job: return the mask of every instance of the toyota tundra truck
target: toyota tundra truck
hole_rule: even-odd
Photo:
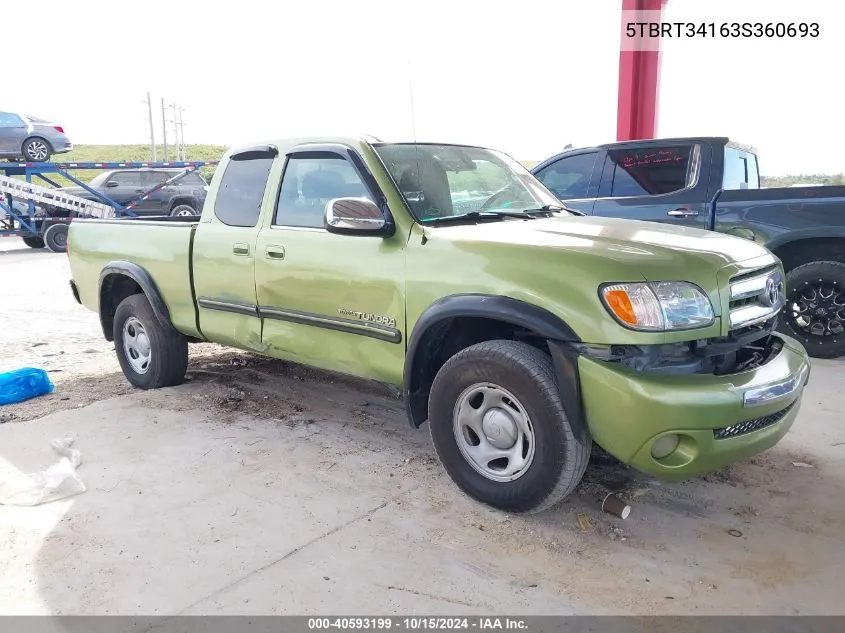
[[[201,216],[73,220],[69,233],[70,286],[78,302],[99,314],[105,340],[112,341],[127,381],[142,390],[174,386],[185,379],[189,343],[208,341],[284,360],[391,384],[402,390],[409,423],[416,428],[427,422],[440,461],[457,486],[474,499],[508,512],[539,512],[564,499],[582,479],[594,442],[617,459],[659,479],[677,481],[715,470],[771,448],[788,432],[797,416],[810,367],[804,347],[775,328],[784,300],[784,272],[778,257],[752,241],[715,232],[622,219],[583,216],[560,205],[558,199],[520,164],[502,152],[464,145],[380,142],[372,139],[300,138],[228,150],[216,171]]]

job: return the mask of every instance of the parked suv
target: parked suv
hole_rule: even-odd
[[[17,113],[0,111],[0,158],[6,158],[12,160],[23,160],[31,162],[44,162],[49,160],[51,155],[70,152],[73,148],[73,144],[65,134],[62,125],[36,117]]]
[[[194,171],[151,193],[132,208],[133,212],[141,216],[160,215],[188,216],[200,214],[207,190],[207,183],[199,173]],[[121,169],[104,172],[95,177],[87,186],[114,201],[124,206],[136,199],[143,193],[163,183],[185,170],[179,169]],[[72,195],[92,200],[99,200],[95,195],[81,187],[65,187],[60,190]]]

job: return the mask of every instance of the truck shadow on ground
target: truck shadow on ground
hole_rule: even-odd
[[[390,554],[396,542],[419,547],[473,552],[471,573],[493,583],[506,578],[516,604],[537,587],[598,605],[604,592],[625,596],[616,608],[629,613],[720,613],[758,609],[774,613],[815,612],[841,608],[831,595],[835,570],[845,562],[839,528],[845,517],[838,504],[829,502],[845,484],[842,467],[790,446],[779,446],[762,455],[709,476],[679,484],[662,484],[640,474],[597,449],[579,489],[557,509],[535,516],[506,515],[476,503],[459,492],[438,463],[426,429],[410,429],[399,394],[389,388],[280,361],[228,352],[192,359],[185,386],[155,391],[121,390],[164,431],[172,419],[199,413],[197,442],[230,440],[241,447],[212,466],[206,454],[190,443],[171,449],[189,453],[171,466],[156,461],[152,470],[144,470],[143,455],[110,476],[115,482],[96,484],[95,493],[78,497],[45,540],[37,556],[42,598],[57,613],[174,613],[183,608],[168,590],[177,566],[180,583],[206,583],[210,561],[233,574],[265,565],[279,545],[274,531],[330,531],[319,491],[323,489],[341,514],[371,500],[375,507],[388,507],[393,525],[389,544],[373,531],[374,544]],[[214,491],[193,489],[189,482],[211,469],[237,469],[227,486],[240,488],[241,501],[218,503]],[[627,521],[600,512],[601,499],[613,491],[634,507]],[[325,587],[317,577],[301,579],[320,595]],[[132,495],[131,503],[107,501],[113,494]],[[781,544],[800,541],[803,547],[791,554]],[[98,377],[100,385],[124,380],[116,375]],[[246,611],[270,612],[256,599]],[[295,492],[283,485],[299,486],[307,479],[306,492]],[[139,594],[137,606],[125,597]]]

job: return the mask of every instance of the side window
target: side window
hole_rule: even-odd
[[[344,158],[330,153],[310,153],[292,156],[288,159],[284,172],[273,224],[279,226],[323,228],[324,209],[329,200],[342,197],[359,197],[372,198],[352,164]]]
[[[25,127],[25,123],[21,117],[13,113],[4,112],[0,112],[0,128],[6,128]]]
[[[192,172],[175,182],[177,184],[181,184],[185,186],[199,186],[201,187],[206,185],[205,181],[202,178],[197,172]]]
[[[691,184],[689,180],[692,146],[671,146],[629,150],[609,150],[605,171],[610,173],[609,188],[606,184],[602,189],[610,189],[605,195],[612,197],[624,197],[658,195],[672,193],[683,189]]]
[[[757,165],[756,156],[750,153],[731,147],[726,147],[724,157],[724,167],[722,188],[726,190],[747,189],[755,189],[759,188],[759,176],[757,170]]]
[[[142,184],[144,188],[152,188],[162,184],[176,173],[171,174],[164,172],[154,171],[156,172],[142,172]]]
[[[214,204],[214,213],[220,221],[229,226],[254,227],[257,223],[266,186],[273,159],[269,157],[229,161],[222,176]]]
[[[118,171],[113,174],[109,179],[109,181],[113,181],[118,183],[118,186],[125,187],[136,187],[140,188],[142,185],[141,173],[136,171],[135,172],[129,171],[122,172]]]
[[[537,174],[538,179],[561,200],[583,198],[589,197],[589,184],[598,153],[594,152],[563,158],[546,167]]]

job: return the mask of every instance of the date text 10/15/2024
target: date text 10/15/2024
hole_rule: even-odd
[[[529,625],[521,618],[493,617],[387,617],[317,617],[308,619],[308,630],[313,631],[346,630],[384,630],[407,631],[427,630],[432,631],[463,630],[518,630],[527,631]]]
[[[630,21],[625,24],[624,34],[628,38],[770,38],[816,38],[820,36],[820,28],[818,23],[746,23],[707,23]]]

